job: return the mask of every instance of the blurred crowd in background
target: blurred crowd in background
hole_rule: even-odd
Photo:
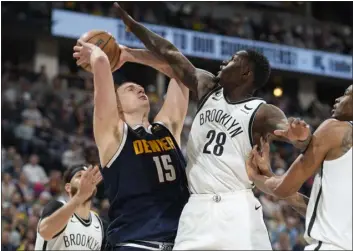
[[[71,72],[69,66],[73,62],[61,62],[59,76],[49,79],[44,65],[38,72],[33,72],[33,64],[26,62],[15,63],[11,61],[2,62],[1,97],[1,129],[2,139],[1,146],[2,156],[1,160],[2,192],[1,200],[2,210],[1,220],[2,240],[1,250],[33,250],[36,236],[36,228],[43,206],[52,199],[66,198],[63,188],[62,179],[63,172],[71,165],[88,163],[99,164],[98,153],[94,143],[92,128],[93,96],[92,76],[82,71]],[[343,25],[291,23],[283,22],[282,13],[271,15],[265,12],[261,15],[253,14],[243,11],[241,15],[235,15],[229,6],[233,16],[218,16],[207,13],[195,4],[166,2],[151,3],[147,5],[143,3],[123,2],[124,7],[135,18],[140,21],[226,35],[285,44],[300,47],[343,53],[352,53],[352,43],[351,28]],[[303,238],[304,220],[284,202],[262,193],[255,189],[255,193],[261,201],[272,244],[275,250],[303,250],[305,243]],[[286,93],[279,97],[275,97],[270,89],[256,93],[268,102],[281,108],[287,115],[304,118],[314,129],[326,118],[330,115],[330,106],[315,99],[311,104],[303,106],[294,93]],[[116,13],[109,2],[51,2],[29,2],[22,5],[12,5],[6,8],[17,8],[17,18],[24,20],[38,16],[49,15],[50,10],[49,6],[105,16],[116,17]],[[271,146],[273,171],[278,174],[284,173],[300,152],[290,145],[283,143],[273,143]],[[145,90],[151,102],[150,118],[154,117],[163,103],[163,97],[157,94],[155,83],[146,83]],[[185,155],[185,148],[193,117],[197,109],[197,103],[191,99],[182,135],[182,150]],[[101,186],[92,207],[107,222],[108,201],[104,197]],[[311,177],[301,189],[304,194],[309,195],[313,180]],[[209,11],[224,7],[221,3],[213,2]],[[1,14],[6,14],[7,9],[3,6]]]
[[[273,10],[267,6],[261,6],[256,8],[249,3],[233,2],[207,2],[203,3],[191,2],[133,2],[129,1],[120,3],[128,12],[132,17],[139,21],[149,23],[176,27],[198,31],[238,37],[248,39],[264,41],[292,46],[326,51],[338,53],[349,54],[353,54],[353,40],[351,24],[346,18],[346,24],[340,24],[328,22],[321,22],[304,16],[303,12],[297,14],[293,10],[300,8],[301,2],[297,3],[287,2],[287,8],[291,7],[291,11],[283,11]],[[27,7],[14,6],[11,8],[16,8],[17,18],[24,20],[33,18],[40,15],[49,16],[51,11],[50,7],[71,10],[100,16],[117,17],[117,13],[111,2],[69,2],[28,2]],[[341,13],[341,18],[345,19],[341,9],[335,10],[335,4],[329,9],[325,10],[322,14],[332,12],[336,14],[338,19]],[[31,15],[27,14],[29,8],[33,10]],[[276,3],[277,2],[269,2],[268,5]],[[327,15],[331,19],[333,14]],[[285,2],[280,5],[286,5]]]

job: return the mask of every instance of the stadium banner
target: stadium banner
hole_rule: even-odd
[[[298,72],[344,79],[352,79],[352,57],[350,56],[292,47],[265,42],[251,40],[200,32],[157,25],[143,24],[148,28],[170,41],[184,54],[188,56],[204,58],[214,60],[224,60],[229,58],[237,51],[242,49],[249,48],[262,52],[269,60],[274,69],[294,72]],[[143,48],[144,46],[132,33],[126,32],[124,24],[121,20],[113,18],[97,16],[86,14],[63,10],[54,9],[52,13],[52,35],[76,39],[86,32],[95,29],[108,31],[116,38],[119,43],[130,47]]]

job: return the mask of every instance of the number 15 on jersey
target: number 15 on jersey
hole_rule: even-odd
[[[161,156],[157,156],[153,157],[157,170],[159,181],[161,183],[163,183],[167,181],[174,181],[176,178],[176,174],[174,166],[172,165],[172,161],[170,155],[163,155]]]

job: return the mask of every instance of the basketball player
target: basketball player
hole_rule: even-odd
[[[177,79],[197,94],[200,104],[198,112],[193,122],[188,143],[188,160],[187,172],[189,186],[192,194],[182,213],[174,248],[175,250],[196,249],[202,250],[209,249],[255,249],[270,250],[271,246],[263,219],[261,205],[252,192],[253,185],[247,176],[245,162],[247,154],[251,151],[253,144],[258,142],[261,136],[290,142],[301,148],[307,144],[310,133],[308,126],[303,122],[295,120],[296,127],[290,127],[287,118],[279,108],[267,104],[261,99],[252,97],[254,92],[268,81],[270,73],[270,65],[265,57],[255,51],[245,50],[237,53],[229,60],[222,63],[220,72],[216,76],[206,71],[195,68],[183,54],[172,44],[134,20],[117,4],[115,4],[119,15],[129,30],[143,42],[146,48],[170,65]],[[299,206],[298,210],[307,207],[303,197],[296,194],[287,201],[293,206]],[[285,132],[280,138],[273,134],[282,128]]]
[[[306,231],[305,235],[306,239],[310,245],[305,248],[307,250],[352,250],[352,151],[353,89],[351,84],[342,97],[336,99],[336,103],[333,110],[333,117],[323,122],[315,132],[309,145],[306,151],[297,158],[292,164],[286,173],[280,176],[276,176],[272,175],[269,159],[269,143],[264,143],[263,157],[257,153],[255,146],[247,162],[247,166],[249,173],[249,178],[257,183],[261,183],[263,191],[276,196],[284,198],[289,196],[298,191],[305,181],[310,177],[316,173],[314,182],[306,215]],[[271,173],[265,176],[260,173],[260,168],[262,173]]]
[[[84,165],[70,167],[64,174],[65,190],[68,194],[70,198],[68,202],[53,200],[44,207],[41,218],[38,225],[37,232],[37,237],[35,245],[35,250],[100,250],[102,243],[104,233],[101,220],[96,214],[91,211],[91,201],[96,193],[96,186],[102,179],[98,166],[94,168],[90,167],[87,169]]]
[[[94,77],[94,134],[96,143],[98,147],[105,189],[110,203],[109,217],[111,222],[107,231],[108,249],[121,250],[139,250],[143,249],[154,250],[171,249],[176,235],[178,223],[182,210],[189,197],[185,172],[186,163],[179,148],[181,131],[188,107],[189,91],[185,86],[172,79],[169,84],[164,104],[152,123],[147,120],[150,107],[149,101],[142,86],[129,82],[124,83],[115,90],[112,75],[108,58],[102,50],[94,45],[79,41],[80,46],[75,46],[74,57],[78,58],[77,64],[90,63]],[[134,62],[145,63],[168,75],[168,65],[160,61],[150,52],[146,50],[128,50],[133,54]],[[126,53],[123,49],[122,56]]]

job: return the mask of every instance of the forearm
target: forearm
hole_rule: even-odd
[[[285,198],[291,195],[291,194],[286,195],[284,192],[280,190],[280,184],[282,183],[282,179],[281,176],[279,176],[271,175],[271,177],[262,175],[256,175],[253,180],[254,184],[262,191],[270,195],[281,198]]]
[[[56,234],[62,230],[67,224],[73,214],[80,203],[79,199],[75,196],[71,199],[71,200],[51,215],[45,218],[40,222],[39,231],[39,232],[44,239],[47,240],[51,239]]]
[[[306,214],[307,206],[309,202],[309,198],[304,195],[297,192],[296,194],[285,199],[286,202],[296,211],[305,218]]]
[[[179,51],[172,43],[148,29],[141,24],[132,19],[125,11],[119,9],[120,15],[125,24],[128,28],[145,46],[148,50],[155,54],[155,56],[166,62],[170,66],[173,71],[174,77],[187,86],[191,91],[197,92],[197,88],[198,84],[196,74],[196,69],[186,57],[179,52]]]
[[[172,69],[167,62],[161,59],[154,55],[151,51],[143,49],[135,49],[127,48],[125,49],[128,55],[127,62],[129,62],[136,63],[144,65],[149,66],[164,74],[170,78],[175,78],[174,74]]]
[[[178,50],[172,43],[155,33],[150,30],[140,23],[136,21],[126,14],[125,18],[123,18],[123,20],[126,25],[133,34],[144,44],[146,48],[154,53],[158,56],[163,58],[165,57],[165,53],[170,50],[178,51]]]
[[[307,148],[312,138],[312,135],[310,135],[307,139],[303,141],[299,141],[291,142],[295,148],[296,147],[298,149],[302,150],[300,151],[305,151]]]

